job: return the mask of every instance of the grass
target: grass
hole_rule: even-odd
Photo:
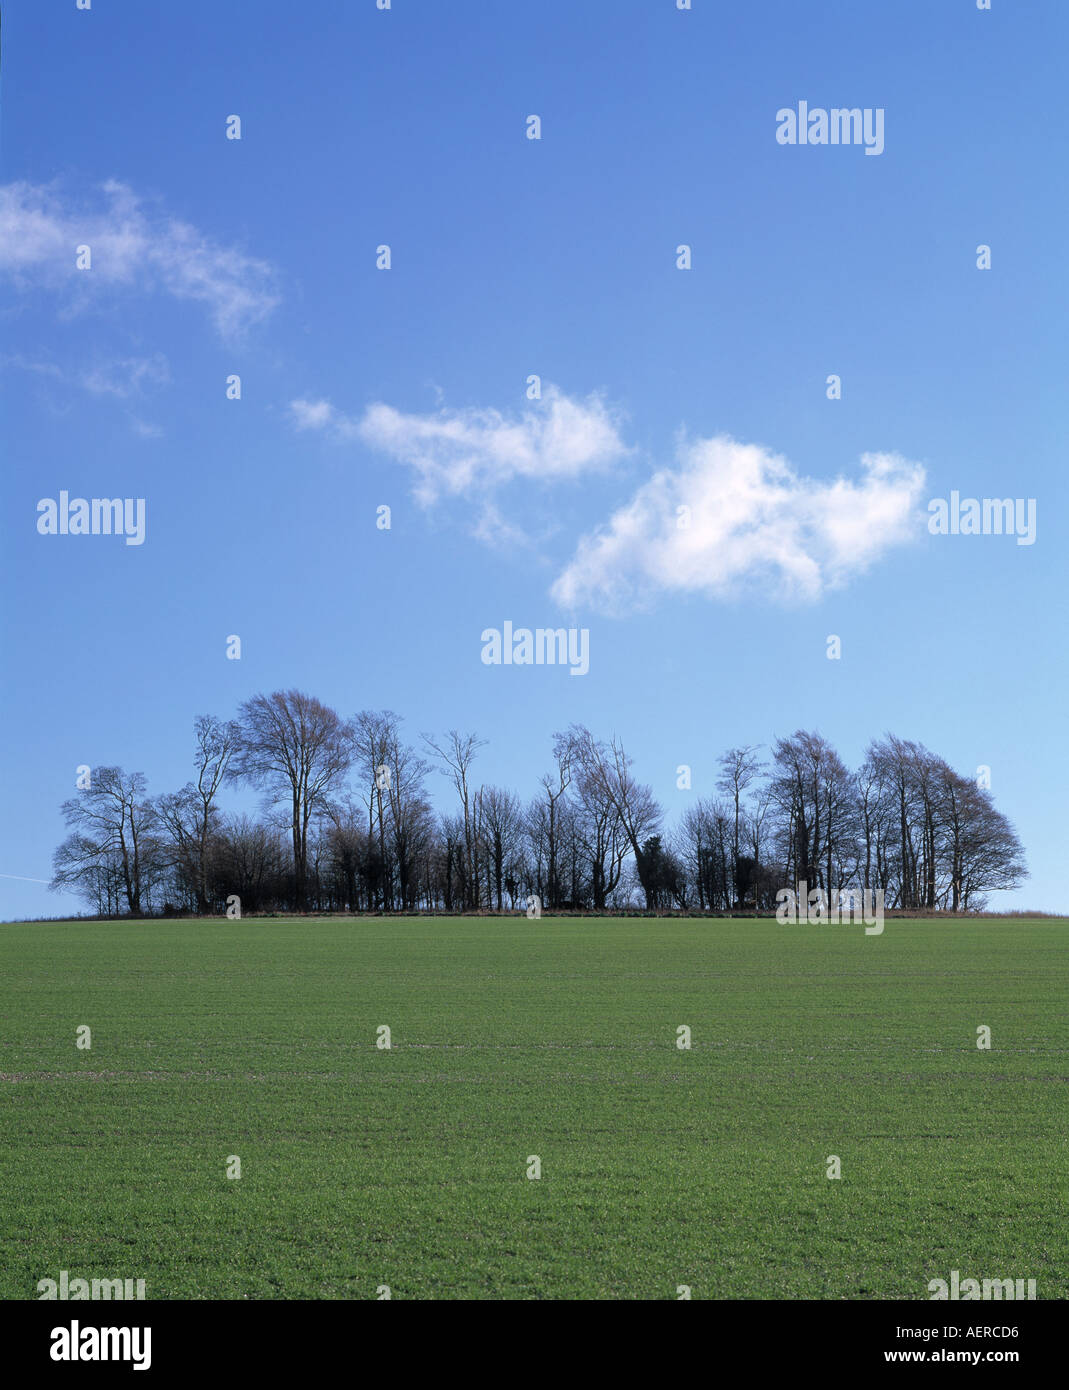
[[[0,1297],[33,1298],[42,1277],[146,1278],[149,1298],[373,1298],[384,1283],[396,1298],[673,1298],[682,1283],[698,1298],[925,1299],[931,1278],[1036,1278],[1039,1298],[1069,1298],[1069,938],[1066,921],[888,922],[883,936],[867,938],[860,927],[786,927],[765,921],[514,919],[18,924],[0,928]],[[91,1051],[74,1047],[78,1025],[91,1026]],[[380,1024],[392,1028],[392,1050],[374,1046]],[[692,1050],[676,1048],[677,1027],[692,1028]],[[991,1051],[976,1048],[978,1026],[992,1028]],[[541,1157],[542,1179],[526,1179],[528,1156]],[[241,1157],[241,1180],[226,1178],[228,1156]],[[828,1156],[841,1158],[842,1179],[826,1178]]]

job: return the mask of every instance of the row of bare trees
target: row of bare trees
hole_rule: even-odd
[[[767,763],[756,746],[731,747],[718,761],[717,795],[687,804],[671,832],[650,787],[638,781],[623,744],[575,724],[552,739],[552,767],[526,804],[513,791],[480,782],[475,766],[484,742],[474,734],[423,735],[419,747],[409,744],[393,711],[365,711],[348,720],[314,698],[294,690],[251,697],[230,722],[202,715],[194,723],[194,778],[178,791],[151,797],[143,774],[102,766],[62,809],[70,834],[55,853],[53,888],[77,892],[99,915],[143,914],[167,909],[211,914],[237,896],[245,913],[270,910],[391,911],[512,910],[536,899],[545,909],[772,910],[780,887],[883,889],[887,908],[964,911],[982,908],[990,891],[1015,888],[1026,875],[1021,844],[988,792],[921,745],[890,736],[872,743],[860,768],[852,772],[820,733],[801,731],[773,743]],[[261,795],[260,814],[226,813],[219,802],[225,787],[254,787]],[[449,779],[456,809],[436,814],[426,788],[432,771]]]

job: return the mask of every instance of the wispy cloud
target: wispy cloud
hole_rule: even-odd
[[[106,288],[159,292],[203,305],[220,335],[232,339],[269,315],[278,302],[275,270],[266,262],[214,241],[189,224],[146,207],[128,186],[112,180],[103,185],[97,207],[77,206],[51,186],[19,182],[0,186],[0,272],[22,289],[38,287],[67,293],[80,308]],[[76,269],[76,248],[82,244],[91,247],[92,269]]]
[[[145,421],[135,415],[130,414],[131,428],[135,434],[144,439],[154,439],[163,437],[163,429],[154,423]]]
[[[327,400],[312,401],[297,399],[290,403],[291,419],[298,430],[328,430],[339,438],[354,438],[357,434],[357,429],[354,423],[339,414]]]
[[[67,374],[59,365],[52,362],[32,358],[20,353],[6,354],[0,359],[0,369],[16,368],[46,378],[62,382],[67,379]]]
[[[647,607],[661,594],[695,594],[724,601],[748,592],[784,601],[812,601],[868,569],[886,551],[919,533],[918,506],[925,478],[924,468],[893,454],[864,454],[859,479],[825,482],[799,476],[784,459],[760,447],[722,436],[682,445],[678,468],[659,470],[601,529],[581,539],[574,557],[552,586],[553,596],[566,608],[585,606],[616,615]]]
[[[428,507],[444,496],[486,495],[516,479],[561,480],[605,470],[628,452],[620,436],[617,417],[597,394],[579,400],[547,385],[542,400],[509,417],[494,408],[440,409],[432,413],[404,413],[385,403],[371,404],[359,418],[345,416],[326,400],[299,399],[290,403],[291,417],[298,430],[324,430],[340,440],[358,440],[414,471],[414,493],[421,503]]]
[[[145,396],[148,387],[164,385],[171,380],[169,363],[161,353],[146,357],[101,358],[86,366],[62,367],[53,361],[37,359],[21,354],[10,354],[0,358],[0,370],[16,369],[30,373],[52,386],[48,397],[51,408],[62,413],[68,409],[72,391],[81,389],[94,395],[125,401]],[[163,431],[161,427],[140,417],[128,409],[126,413],[134,433],[143,439],[161,438]],[[62,391],[62,404],[58,405],[56,399]]]
[[[79,373],[80,384],[93,394],[111,395],[123,399],[139,393],[147,385],[158,385],[167,383],[170,379],[169,365],[161,353],[146,358],[136,357],[102,361]]]

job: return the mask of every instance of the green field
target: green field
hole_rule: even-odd
[[[0,925],[0,1297],[33,1298],[42,1277],[146,1278],[149,1298],[375,1298],[382,1284],[397,1298],[674,1299],[684,1283],[696,1298],[925,1299],[930,1278],[1036,1278],[1039,1298],[1069,1298],[1069,929],[1065,920],[896,921],[871,939],[857,926],[780,926],[772,922],[468,918]],[[78,1026],[92,1028],[91,1051],[75,1048]],[[991,1051],[976,1048],[977,1026],[992,1028]],[[676,1048],[678,1026],[692,1028],[692,1050]],[[392,1050],[375,1047],[380,1024],[392,1029]],[[526,1178],[529,1155],[541,1157],[542,1179]],[[828,1156],[841,1158],[842,1179],[826,1178]],[[225,1176],[230,1155],[241,1158],[240,1180]]]

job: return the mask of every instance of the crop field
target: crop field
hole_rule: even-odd
[[[0,1297],[35,1298],[42,1278],[145,1278],[149,1299],[361,1298],[504,1299],[676,1299],[685,1285],[693,1298],[926,1299],[931,1278],[1035,1278],[1040,1299],[1069,1298],[1069,927],[1064,920],[898,921],[871,938],[858,926],[784,926],[764,921],[517,919],[472,918],[27,924],[0,926]],[[990,1028],[990,1049],[977,1047],[979,1028]]]

